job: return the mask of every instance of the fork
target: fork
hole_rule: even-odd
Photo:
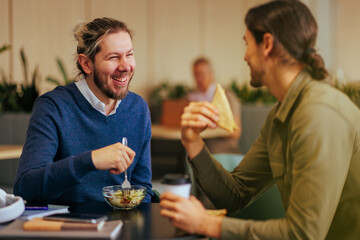
[[[130,189],[131,187],[131,185],[127,178],[127,168],[125,171],[125,179],[121,186],[123,190],[124,189]],[[128,138],[124,137],[122,139],[122,144],[125,146],[127,146],[127,139]]]

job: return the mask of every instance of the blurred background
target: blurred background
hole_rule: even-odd
[[[62,79],[62,74],[56,61],[57,57],[61,60],[70,78],[76,74],[74,61],[75,45],[72,30],[77,23],[105,16],[112,17],[126,22],[135,33],[133,42],[137,64],[136,72],[130,88],[147,99],[151,90],[164,81],[193,85],[191,69],[191,63],[196,56],[205,55],[213,62],[217,81],[227,87],[234,79],[240,84],[249,82],[249,70],[243,59],[245,48],[243,37],[245,31],[244,16],[249,8],[265,1],[253,0],[106,0],[0,0],[0,46],[11,45],[11,49],[0,54],[0,66],[4,74],[14,82],[25,81],[19,52],[22,47],[27,58],[29,75],[38,67],[39,77],[37,87],[40,94],[52,89],[55,85],[45,79],[50,76]],[[348,81],[360,80],[360,46],[360,3],[356,0],[304,0],[316,17],[319,27],[319,34],[317,48],[324,58],[328,69],[332,74]]]
[[[0,182],[0,186],[11,191],[17,168],[19,155],[25,140],[26,129],[33,103],[37,96],[51,90],[57,85],[63,85],[74,80],[76,74],[75,55],[76,46],[72,31],[76,24],[83,21],[90,21],[98,17],[112,17],[125,22],[135,32],[133,40],[137,65],[130,89],[144,97],[149,102],[153,123],[160,124],[153,127],[152,153],[154,178],[158,179],[166,173],[184,171],[185,165],[185,152],[180,142],[180,133],[178,129],[168,130],[160,120],[163,102],[169,99],[184,98],[189,90],[195,85],[192,73],[192,61],[199,56],[205,56],[209,58],[215,70],[215,80],[224,87],[232,90],[242,103],[241,110],[242,135],[238,143],[242,153],[246,153],[256,138],[267,114],[275,101],[265,89],[253,90],[248,84],[250,75],[248,67],[244,60],[245,44],[243,37],[245,30],[244,17],[249,8],[267,1],[259,0],[75,0],[0,0],[0,161]],[[319,25],[318,39],[316,48],[324,58],[334,84],[346,92],[356,103],[360,105],[360,90],[359,86],[360,74],[360,2],[356,0],[302,0],[312,11]],[[174,113],[170,112],[166,115],[174,117]]]

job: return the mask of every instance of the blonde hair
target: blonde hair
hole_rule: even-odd
[[[76,25],[73,31],[74,36],[77,42],[77,54],[83,54],[87,56],[94,62],[95,56],[101,49],[100,44],[103,38],[108,34],[124,31],[128,33],[132,40],[132,32],[127,26],[124,22],[119,21],[115,19],[103,17],[104,18],[97,18],[92,21],[87,23],[83,22]],[[76,64],[80,74],[86,75],[77,59]]]

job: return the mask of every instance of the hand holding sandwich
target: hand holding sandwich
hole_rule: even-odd
[[[224,129],[231,133],[233,133],[239,129],[236,124],[227,98],[225,94],[225,90],[218,84],[216,90],[212,103],[206,102],[191,102],[188,107],[185,108],[183,114],[181,118],[182,134],[182,143],[186,149],[189,157],[192,158],[196,156],[200,152],[203,147],[204,143],[200,137],[200,133],[207,128],[215,128],[219,126]]]
[[[208,102],[191,102],[184,110],[184,112],[181,117],[182,137],[182,143],[186,149],[189,156],[191,158],[195,157],[201,150],[204,144],[199,134],[207,128],[216,128],[219,120],[219,112],[216,107],[212,104]]]

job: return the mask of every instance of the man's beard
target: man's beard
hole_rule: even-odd
[[[111,90],[109,86],[108,89],[105,84],[105,81],[102,81],[100,77],[98,72],[94,66],[94,73],[93,78],[94,76],[94,81],[98,88],[108,97],[112,99],[119,100],[121,100],[127,96],[129,89],[129,85],[131,80],[133,76],[133,73],[130,77],[127,85],[125,86],[120,86],[117,88],[122,89],[126,88],[125,91],[121,91],[120,93],[117,93]]]
[[[263,76],[265,75],[265,71],[263,69],[256,71],[252,69],[250,69],[251,71],[251,78],[250,85],[253,87],[258,88],[263,86]]]

